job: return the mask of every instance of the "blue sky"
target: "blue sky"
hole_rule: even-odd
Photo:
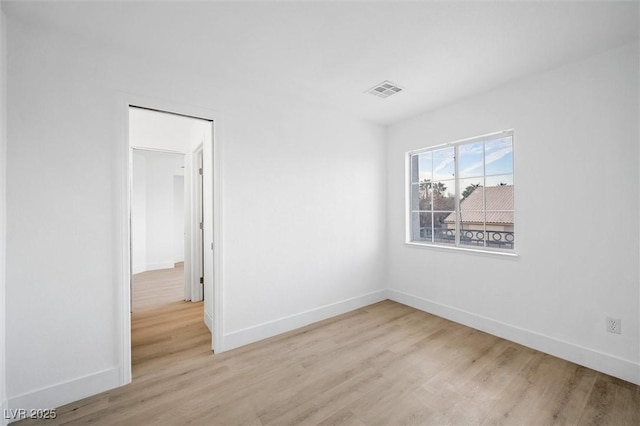
[[[512,136],[497,139],[463,145],[459,145],[459,179],[483,177],[484,171],[482,166],[486,167],[486,175],[500,175],[487,178],[486,186],[492,186],[502,182],[513,185],[513,157]],[[455,170],[454,155],[454,146],[419,154],[418,164],[420,181],[427,179],[434,181],[444,181],[453,179]],[[483,144],[485,157],[483,163]],[[479,179],[467,179],[471,182]],[[447,186],[453,187],[453,184]]]

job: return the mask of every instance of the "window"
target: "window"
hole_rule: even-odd
[[[513,131],[504,131],[493,134],[415,151],[408,153],[409,180],[407,242],[419,244],[498,251],[514,252],[515,247],[513,145]]]

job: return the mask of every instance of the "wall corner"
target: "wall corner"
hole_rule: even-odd
[[[6,116],[7,81],[6,66],[7,51],[6,34],[6,20],[4,12],[0,8],[0,412],[3,414],[0,420],[1,425],[8,424],[4,414],[8,407],[6,389],[6,298],[6,191],[6,148],[7,138],[6,125],[7,121]]]

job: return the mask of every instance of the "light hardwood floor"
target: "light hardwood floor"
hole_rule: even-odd
[[[502,424],[525,425],[567,424],[640,425],[640,387],[522,346],[390,301],[386,301],[226,353],[213,355],[210,350],[210,337],[203,323],[202,304],[166,300],[156,303],[143,290],[133,307],[133,384],[58,408],[58,419],[42,422],[47,424],[166,425],[198,424],[207,425],[309,425]]]

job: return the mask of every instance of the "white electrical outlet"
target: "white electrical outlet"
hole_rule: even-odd
[[[617,334],[621,334],[621,321],[622,320],[614,318],[608,317],[606,319],[606,328],[608,332]]]

